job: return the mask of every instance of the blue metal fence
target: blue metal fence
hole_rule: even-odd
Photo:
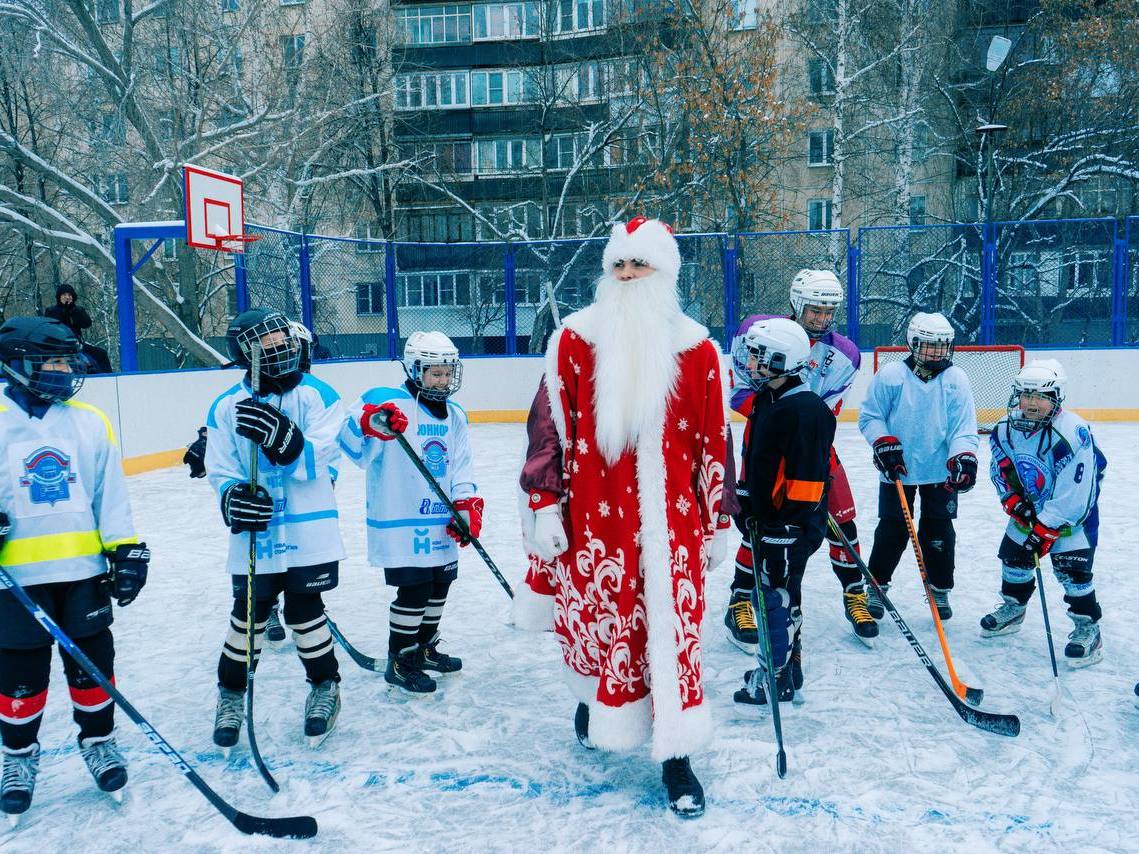
[[[678,235],[683,262],[679,288],[683,308],[725,345],[741,319],[753,312],[779,313],[787,309],[787,289],[794,274],[803,267],[832,269],[847,284],[848,298],[838,321],[862,349],[900,342],[908,318],[917,310],[942,311],[952,322],[962,343],[1016,343],[1031,347],[1135,346],[1139,337],[1139,216],[1118,221],[1110,219],[1058,220],[862,228],[854,239],[849,230]],[[434,244],[373,241],[305,234],[252,225],[247,230],[260,238],[234,259],[233,302],[238,308],[267,304],[301,320],[318,335],[318,355],[325,358],[398,357],[408,334],[417,329],[440,329],[454,339],[464,355],[510,355],[542,352],[557,318],[590,303],[605,239]],[[147,238],[136,225],[115,236],[121,263],[120,314],[130,313],[121,288],[129,288],[128,270],[142,266],[131,261],[131,241]],[[121,321],[123,369],[155,368],[133,337],[134,324]],[[224,331],[207,329],[212,339]]]

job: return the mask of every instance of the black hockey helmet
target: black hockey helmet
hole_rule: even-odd
[[[41,317],[16,317],[5,322],[0,328],[0,360],[4,374],[39,398],[50,401],[64,401],[75,395],[82,386],[86,369],[86,361],[82,354],[82,345],[71,329],[57,320]]]
[[[261,375],[279,380],[297,371],[301,354],[300,343],[290,322],[283,313],[272,309],[257,308],[245,311],[235,317],[227,327],[226,337],[229,354],[237,365],[251,370],[254,357],[254,348],[259,348],[257,359]]]

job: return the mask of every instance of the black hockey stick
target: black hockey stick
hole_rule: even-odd
[[[1050,704],[1050,713],[1053,718],[1057,717],[1057,709],[1059,705],[1061,689],[1058,673],[1058,668],[1053,639],[1051,634],[1050,621],[1044,587],[1044,583],[1040,565],[1039,555],[1034,552],[1035,573],[1041,601],[1044,622],[1054,681],[1054,692]]]
[[[756,598],[756,609],[759,620],[760,641],[766,661],[765,666],[767,681],[768,701],[771,711],[777,748],[776,765],[777,775],[781,778],[785,777],[787,770],[787,759],[783,741],[777,683],[765,603],[765,599],[760,578],[760,566],[753,566],[753,579]],[[751,544],[756,548],[760,540],[756,518],[749,516],[747,523]]]
[[[1020,722],[1018,716],[986,712],[975,708],[962,701],[937,669],[883,590],[872,576],[863,560],[832,516],[828,514],[828,525],[843,544],[846,550],[853,558],[865,579],[873,588],[898,628],[963,721],[978,728],[995,734],[1013,737],[1020,733]]]
[[[326,611],[325,616],[330,632],[335,640],[345,651],[353,661],[366,670],[381,673],[385,672],[386,666],[382,660],[368,656],[361,652],[348,641]]]
[[[459,512],[420,458],[412,448],[402,433],[395,433],[395,438],[437,496],[447,508],[455,525],[461,533],[473,546],[507,594],[513,599],[514,595],[513,590],[478,539],[472,536],[468,525]]]
[[[265,782],[274,793],[278,793],[281,788],[270,772],[261,754],[256,740],[254,726],[254,681],[256,665],[255,646],[255,620],[254,589],[256,574],[257,548],[257,537],[255,532],[249,531],[249,558],[247,576],[246,607],[246,661],[247,669],[245,699],[245,713],[248,738],[252,755],[256,766]],[[259,339],[251,347],[251,365],[250,378],[253,400],[258,402],[260,395],[260,369],[261,345]],[[256,441],[250,439],[250,492],[255,495],[258,487],[258,472],[260,448]]]
[[[98,669],[86,655],[39,606],[35,604],[4,567],[0,566],[0,582],[11,591],[29,613],[115,702],[159,750],[235,828],[244,833],[289,839],[307,839],[316,836],[318,828],[316,820],[309,816],[270,818],[255,816],[239,811],[218,795]]]

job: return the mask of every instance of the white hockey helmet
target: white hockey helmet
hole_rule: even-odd
[[[802,269],[795,275],[790,288],[790,301],[794,318],[803,326],[803,312],[805,307],[810,306],[833,309],[834,313],[829,323],[822,327],[804,327],[811,336],[818,337],[834,330],[836,323],[835,315],[844,298],[843,287],[835,274],[828,270]]]
[[[1066,376],[1063,368],[1058,361],[1051,359],[1033,361],[1022,367],[1012,383],[1012,391],[1008,404],[1008,418],[1010,426],[1015,429],[1031,432],[1051,422],[1062,405],[1065,396]],[[1034,394],[1049,398],[1054,405],[1049,413],[1040,417],[1028,418],[1020,407],[1020,398],[1021,394]]]
[[[921,367],[932,369],[947,367],[952,361],[955,330],[943,314],[919,312],[909,321],[906,336],[906,342],[915,361]],[[919,354],[922,345],[926,345],[927,352],[933,351],[931,355],[924,357]]]
[[[462,365],[457,348],[448,336],[438,331],[416,331],[409,336],[405,345],[403,363],[406,374],[422,396],[434,400],[444,400],[459,389],[461,385]],[[444,388],[427,387],[423,381],[423,370],[433,366],[450,366],[452,370],[450,381]]]
[[[296,320],[290,320],[289,325],[293,337],[298,343],[300,355],[298,369],[307,374],[311,369],[312,353],[312,333],[304,324]]]
[[[736,337],[732,349],[733,366],[737,375],[743,378],[754,389],[762,389],[770,380],[787,375],[797,375],[806,368],[809,360],[811,344],[806,332],[798,322],[785,318],[772,318],[757,321],[743,334]],[[771,377],[758,374],[758,368],[767,368],[771,373]]]

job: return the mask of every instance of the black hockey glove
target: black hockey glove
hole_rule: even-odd
[[[956,455],[948,460],[946,465],[949,472],[945,485],[948,490],[962,493],[967,492],[975,486],[978,469],[978,462],[976,456],[972,453],[966,452]]]
[[[273,515],[274,503],[272,498],[265,488],[259,485],[254,493],[251,489],[249,483],[239,482],[231,486],[223,493],[221,504],[223,519],[233,533],[250,532],[258,533],[266,531]]]
[[[896,437],[890,435],[881,437],[873,443],[874,464],[876,468],[890,480],[895,480],[909,473],[904,460],[901,441]]]
[[[803,530],[799,525],[767,523],[762,527],[758,549],[759,565],[762,569],[762,577],[769,585],[780,586],[785,582],[788,551],[803,535]],[[773,571],[779,574],[772,577]]]
[[[6,540],[6,538],[10,531],[10,520],[6,513],[0,512],[0,546],[2,546]]]
[[[236,433],[260,445],[269,461],[275,465],[288,465],[295,461],[303,451],[304,438],[299,428],[285,415],[273,405],[248,399],[242,401],[235,406],[236,424]]]
[[[113,552],[105,553],[109,566],[108,574],[104,582],[111,596],[116,599],[119,606],[124,607],[132,603],[146,584],[151,553],[145,543],[119,545]]]

